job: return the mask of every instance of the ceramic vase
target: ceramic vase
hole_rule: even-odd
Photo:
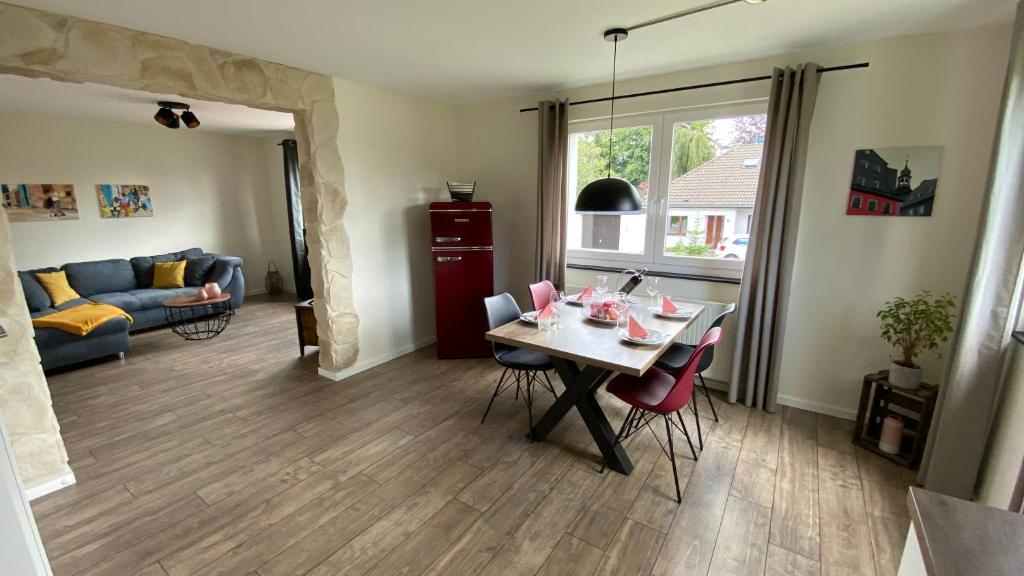
[[[219,285],[215,282],[205,284],[204,288],[208,297],[211,298],[215,298],[219,297],[222,293]]]

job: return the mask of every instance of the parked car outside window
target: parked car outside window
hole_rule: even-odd
[[[749,238],[749,234],[740,234],[724,238],[719,243],[716,250],[717,257],[725,259],[732,259],[745,260],[746,256]]]

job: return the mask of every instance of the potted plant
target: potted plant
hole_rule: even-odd
[[[941,296],[932,296],[930,291],[926,290],[909,299],[898,297],[888,302],[876,315],[881,323],[881,337],[899,353],[899,358],[892,361],[889,370],[889,381],[892,385],[909,389],[917,388],[921,380],[921,369],[914,361],[921,354],[935,350],[948,339],[951,332],[955,306],[955,299],[947,293]]]

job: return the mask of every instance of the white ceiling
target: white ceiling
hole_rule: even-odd
[[[253,136],[294,130],[294,120],[291,114],[250,108],[245,106],[203,101],[194,101],[171,95],[163,95],[93,84],[78,84],[0,74],[0,111],[86,117],[115,121],[152,125],[156,129],[167,129],[158,125],[153,118],[158,109],[157,102],[162,100],[179,101],[189,103],[202,125],[195,130]]]
[[[705,3],[709,0],[364,0],[178,0],[172,3],[149,0],[13,0],[16,3],[144,30],[348,79],[440,99],[467,101],[603,82],[609,77],[611,46],[602,40],[601,31],[612,26],[626,26]],[[760,6],[740,3],[637,31],[619,49],[619,69],[625,78],[773,55],[813,46],[865,41],[904,34],[1011,22],[1014,0],[769,0]]]

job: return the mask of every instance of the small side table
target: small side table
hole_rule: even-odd
[[[867,450],[873,452],[907,467],[913,467],[920,463],[934,410],[938,389],[935,385],[923,383],[916,389],[910,390],[892,386],[888,381],[888,369],[867,375],[864,378],[856,425],[854,429],[853,442]],[[878,444],[883,420],[891,414],[900,416],[904,423],[903,437],[898,454],[890,454],[880,450]]]
[[[211,339],[222,333],[229,323],[234,313],[230,300],[231,295],[226,292],[215,298],[199,301],[190,296],[185,296],[168,299],[162,303],[164,307],[166,320],[173,332],[187,340],[194,341]]]
[[[295,309],[298,337],[300,349],[300,357],[304,356],[306,346],[318,346],[317,325],[313,307],[313,299],[309,299],[296,304]]]

